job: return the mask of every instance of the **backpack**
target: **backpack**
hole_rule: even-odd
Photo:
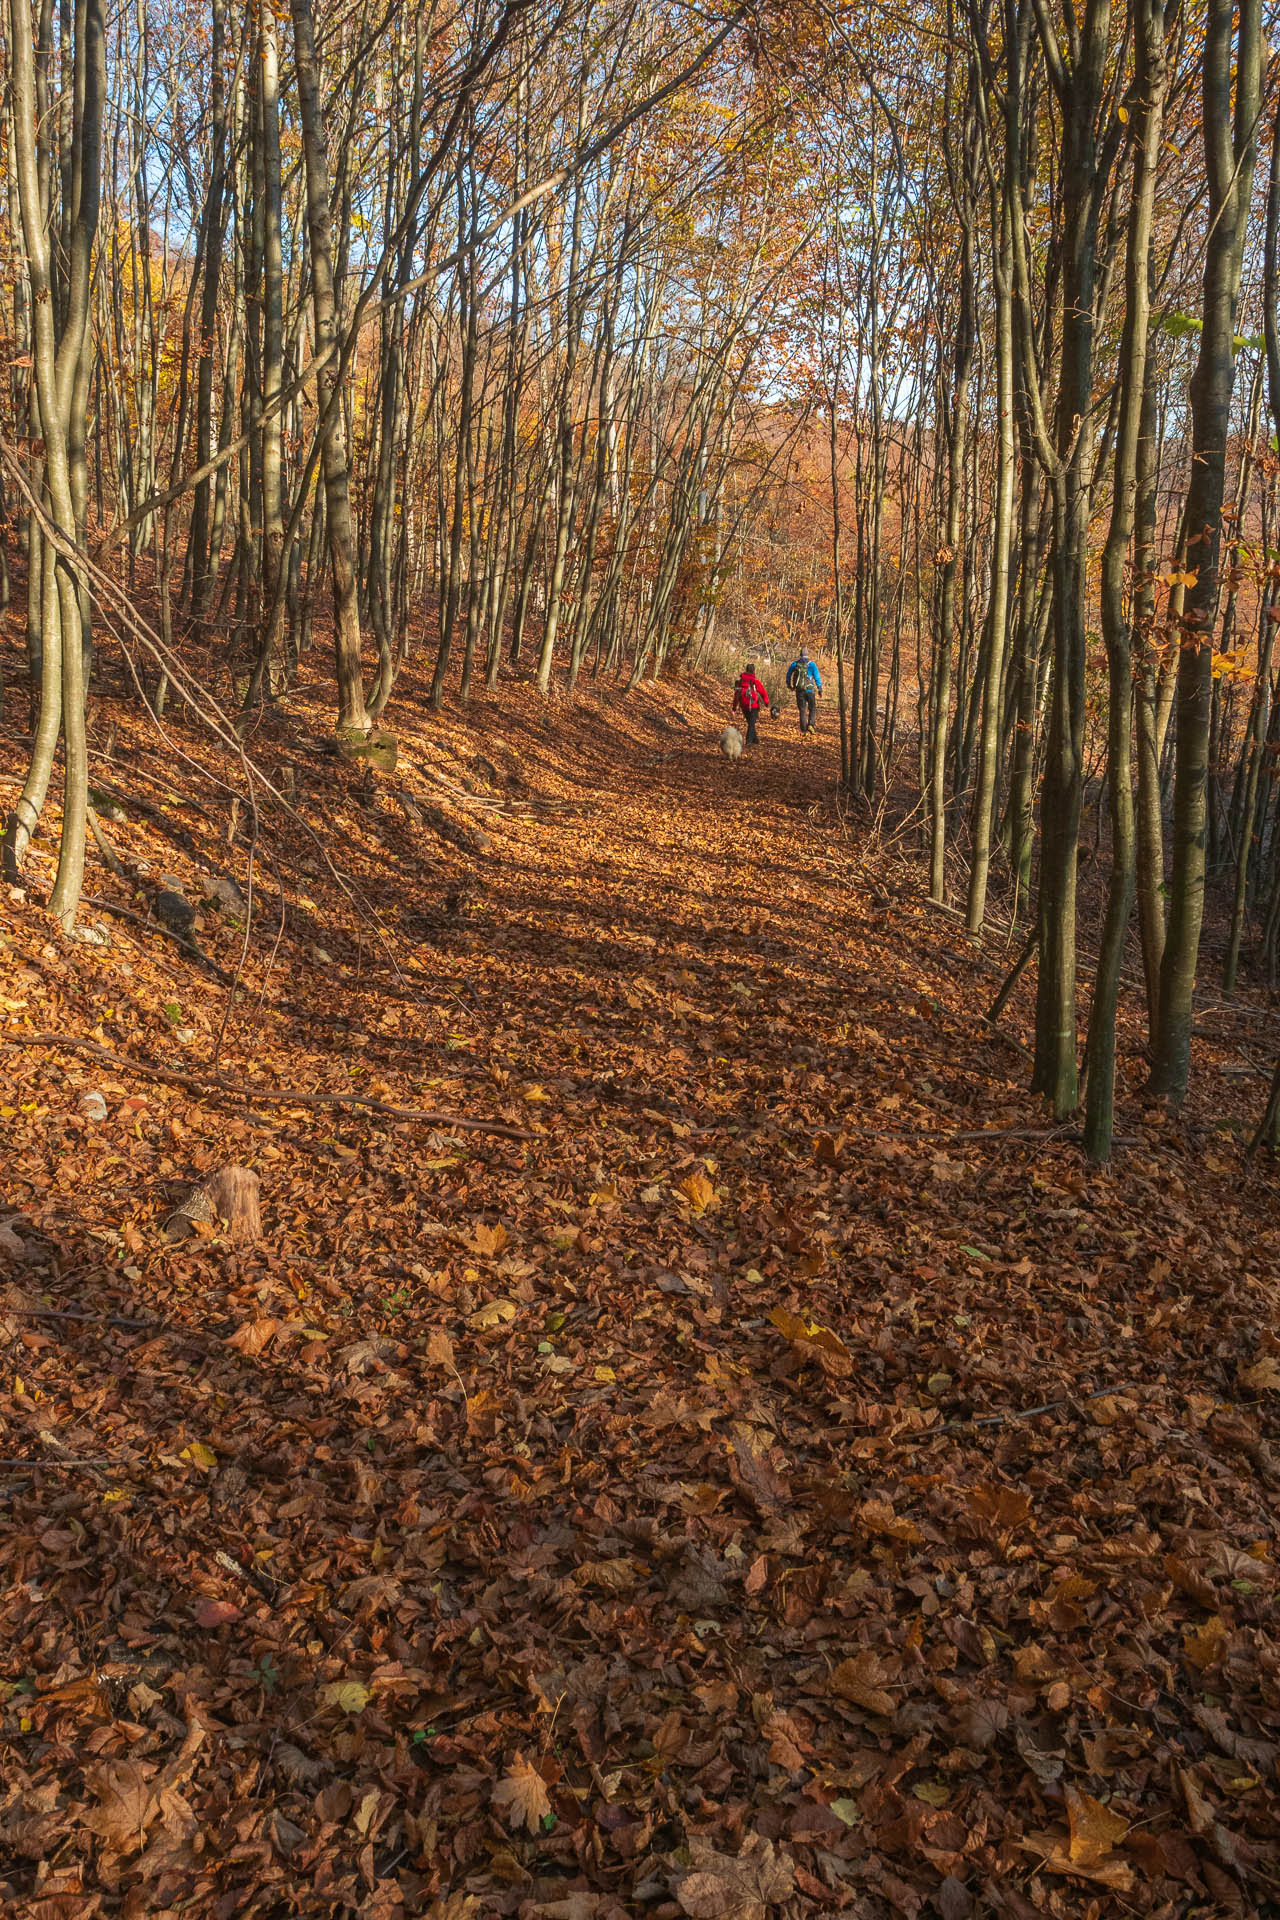
[[[801,692],[810,690],[814,685],[810,668],[810,663],[797,659],[793,664],[790,671],[789,680],[794,691]]]
[[[743,712],[758,710],[761,704],[760,695],[756,681],[744,674],[739,677],[737,690]]]

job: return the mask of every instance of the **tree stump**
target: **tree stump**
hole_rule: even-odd
[[[191,1192],[166,1223],[166,1237],[177,1238],[195,1231],[198,1224],[220,1229],[233,1244],[248,1245],[262,1238],[259,1176],[250,1169],[232,1164],[219,1169]]]
[[[389,774],[395,771],[397,759],[397,743],[395,735],[385,729],[373,727],[367,733],[351,728],[340,729],[335,736],[339,753],[345,760],[364,764],[368,770]]]

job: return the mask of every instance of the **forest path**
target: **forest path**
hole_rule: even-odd
[[[300,1110],[257,1113],[100,1076],[111,1115],[97,1127],[76,1118],[84,1067],[33,1050],[12,1091],[29,1259],[3,1278],[5,1456],[104,1461],[57,1475],[6,1469],[4,1665],[2,1885],[29,1901],[44,1858],[67,1900],[137,1889],[185,1912],[609,1920],[633,1914],[890,1914],[1043,1911],[1054,1886],[1073,1912],[1099,1887],[1134,1911],[1223,1897],[1226,1858],[1273,1876],[1275,1460],[1277,1235],[1268,1177],[1206,1152],[1190,1163],[1153,1129],[1107,1176],[1086,1174],[1070,1141],[1046,1138],[1017,1058],[974,1020],[974,956],[896,877],[892,858],[832,821],[833,738],[802,744],[782,717],[736,769],[719,760],[710,708],[682,728],[649,696],[581,716],[556,803],[501,818],[467,903],[387,971],[332,935],[333,966],[290,973],[298,1008],[260,1015],[239,1043],[246,1073],[517,1122],[525,1143]],[[261,1171],[268,1240],[250,1250],[159,1242],[164,1179],[232,1156]],[[80,1006],[125,1051],[164,1053],[164,965],[142,951],[108,1007],[90,1002],[98,955],[59,959],[63,1019]],[[392,816],[336,789],[326,808],[383,850],[361,878],[386,915],[435,883]],[[37,1305],[161,1321],[148,1329],[34,1316]],[[183,1006],[216,1018],[217,991],[187,978]]]

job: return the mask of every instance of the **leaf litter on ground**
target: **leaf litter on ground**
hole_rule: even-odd
[[[556,1916],[971,1913],[1260,1912],[1280,1880],[1275,1821],[1280,1648],[1274,1635],[1279,1235],[1269,1170],[1240,1171],[1209,1049],[1177,1126],[1141,1108],[1137,1026],[1122,1032],[1121,1096],[1136,1143],[1107,1175],[1088,1174],[1070,1140],[1043,1138],[1014,1066],[977,1021],[973,951],[919,905],[911,860],[842,831],[825,809],[832,761],[771,739],[733,781],[713,753],[714,715],[641,787],[633,766],[661,688],[623,713],[594,696],[541,730],[504,707],[422,722],[424,764],[464,771],[476,750],[589,814],[494,813],[465,912],[431,907],[467,863],[386,796],[327,765],[309,797],[347,840],[354,878],[386,928],[430,923],[362,949],[338,892],[285,830],[262,824],[279,870],[305,899],[285,972],[255,948],[217,1058],[222,1079],[498,1120],[526,1138],[491,1140],[350,1109],[242,1105],[20,1039],[55,1026],[132,1060],[201,1071],[228,1008],[210,977],[126,927],[107,949],[57,946],[28,904],[3,904],[12,1190],[0,1248],[0,1351],[6,1488],[0,1886],[17,1911]],[[163,1238],[174,1197],[230,1161],[261,1178],[261,1242]],[[136,858],[158,858],[141,818],[115,829]],[[149,777],[119,709],[129,776]],[[282,753],[303,715],[270,719]]]

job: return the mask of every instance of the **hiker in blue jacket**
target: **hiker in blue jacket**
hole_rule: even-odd
[[[788,669],[786,676],[786,686],[795,692],[802,736],[816,729],[816,702],[822,691],[821,676],[815,663],[811,660],[803,647]]]

